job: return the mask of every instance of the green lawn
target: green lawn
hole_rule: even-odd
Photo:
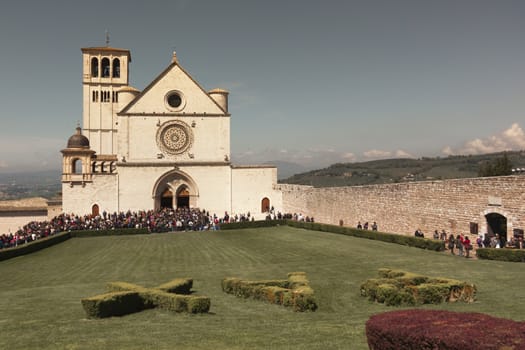
[[[464,259],[441,253],[335,234],[284,227],[227,231],[89,238],[75,238],[36,253],[0,262],[0,349],[302,349],[367,349],[364,326],[370,315],[394,309],[380,304],[374,304],[359,295],[359,285],[363,280],[376,276],[379,267],[391,267],[434,276],[441,276],[470,281],[478,285],[478,302],[471,304],[450,304],[424,307],[460,311],[474,311],[517,320],[525,320],[525,303],[520,301],[525,285],[524,264]],[[105,283],[112,281],[125,281],[147,286],[155,286],[178,277],[193,277],[195,293],[211,297],[212,304],[210,314],[197,315],[177,314],[154,309],[122,317],[103,319],[87,319],[80,303],[81,298],[105,292]],[[222,292],[220,284],[222,278],[231,276],[249,279],[282,279],[291,271],[305,271],[316,294],[319,310],[309,313],[297,313],[285,308],[256,301],[240,299]]]

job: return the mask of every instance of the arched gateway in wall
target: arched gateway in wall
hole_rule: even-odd
[[[198,188],[196,184],[190,176],[183,172],[178,170],[173,170],[161,176],[156,182],[153,188],[152,196],[153,196],[155,209],[168,208],[177,208],[186,207],[190,208],[194,207],[198,207]]]
[[[513,231],[513,224],[515,220],[509,213],[499,208],[490,208],[483,211],[480,216],[479,220],[481,224],[481,234],[487,234],[490,236],[497,234],[501,236],[506,240],[510,239]]]

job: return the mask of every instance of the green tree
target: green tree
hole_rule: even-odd
[[[484,162],[479,166],[478,176],[482,177],[512,175],[512,164],[505,151],[502,156],[493,160],[492,162]]]

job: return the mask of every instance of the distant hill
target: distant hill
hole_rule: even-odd
[[[316,187],[325,187],[348,186],[377,184],[446,179],[477,177],[480,165],[486,162],[491,162],[503,156],[503,152],[492,154],[428,158],[412,159],[405,158],[399,159],[387,159],[363,162],[349,163],[337,163],[326,168],[297,174],[279,181],[281,183],[309,185]],[[507,152],[506,153],[514,168],[525,168],[525,151]]]
[[[313,168],[308,168],[299,164],[291,162],[281,161],[269,161],[262,164],[267,165],[272,165],[277,167],[278,171],[278,178],[280,179],[287,178],[295,174],[305,172]]]

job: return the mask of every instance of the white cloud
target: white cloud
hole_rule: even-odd
[[[388,151],[380,150],[372,149],[374,150],[365,151],[363,154],[365,158],[374,159],[387,158],[392,156],[392,152]]]
[[[416,158],[413,155],[403,150],[397,150],[395,153],[395,157],[400,158]]]
[[[348,153],[343,153],[341,156],[341,158],[347,161],[349,161],[351,162],[356,160],[356,158],[355,154],[351,152],[346,152]]]
[[[7,162],[5,161],[0,161],[0,169],[7,169],[9,167]]]
[[[461,147],[457,149],[447,146],[441,151],[446,155],[459,154],[479,154],[499,152],[509,150],[520,150],[525,149],[525,133],[518,123],[513,123],[508,129],[484,139],[478,138],[468,141]]]
[[[511,127],[503,132],[503,134],[511,145],[515,147],[512,148],[519,149],[525,149],[525,133],[522,128],[517,124],[519,123],[514,123]]]
[[[447,146],[442,149],[442,153],[448,156],[453,155],[455,154],[453,150],[450,146]]]

